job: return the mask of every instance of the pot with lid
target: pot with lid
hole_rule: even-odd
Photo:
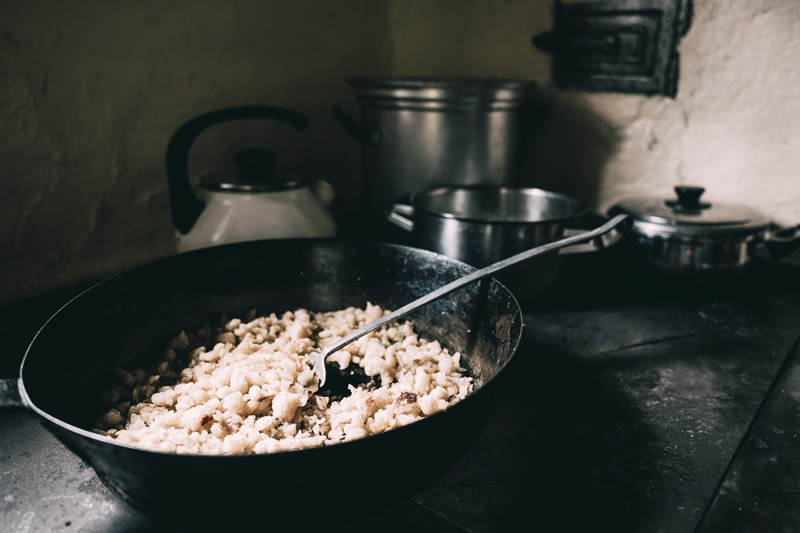
[[[235,242],[263,239],[329,237],[335,236],[336,224],[327,207],[334,195],[330,184],[321,180],[311,183],[303,179],[288,179],[277,174],[274,167],[279,157],[274,152],[259,148],[240,150],[234,157],[238,171],[212,173],[201,177],[202,198],[197,196],[189,182],[187,161],[193,142],[202,132],[215,125],[235,120],[270,119],[285,121],[297,130],[304,130],[310,121],[302,114],[294,110],[265,106],[241,106],[211,112],[189,120],[175,132],[169,144],[167,154],[167,173],[172,213],[179,252]]]
[[[762,212],[745,205],[703,201],[702,196],[705,188],[678,185],[675,189],[677,198],[667,200],[655,198],[631,198],[621,201],[609,210],[608,215],[627,214],[634,218],[632,230],[617,249],[624,255],[624,261],[659,272],[682,277],[699,277],[705,279],[738,277],[757,256],[777,260],[787,255],[800,246],[800,227],[783,231],[775,227]]]

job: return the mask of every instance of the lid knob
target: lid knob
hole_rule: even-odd
[[[709,208],[711,204],[704,202],[700,202],[700,196],[704,193],[705,189],[701,187],[685,186],[676,186],[674,189],[678,197],[678,200],[670,200],[666,201],[666,205],[672,207],[674,212],[679,212],[683,213],[692,212],[698,212],[703,209]]]

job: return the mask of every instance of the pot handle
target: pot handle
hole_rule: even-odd
[[[211,112],[194,118],[183,124],[173,135],[168,145],[166,161],[168,186],[173,223],[181,234],[189,233],[206,204],[198,197],[191,185],[188,174],[188,156],[193,143],[202,132],[212,126],[229,121],[253,119],[274,119],[286,122],[300,132],[309,126],[309,119],[299,112],[284,108],[252,105],[228,108]]]
[[[770,259],[777,261],[786,257],[800,247],[800,224],[791,228],[773,230],[769,238],[764,243]]]
[[[15,378],[13,379],[0,379],[0,408],[11,407],[27,407],[20,394],[19,379]]]
[[[344,111],[340,106],[336,105],[333,109],[333,113],[347,134],[364,144],[368,146],[379,146],[382,141],[382,133],[376,128],[372,128],[358,124],[352,115]]]
[[[407,217],[413,217],[415,210],[412,205],[400,202],[395,202],[387,215],[387,220],[394,225],[408,232],[412,232],[415,225],[413,220]]]
[[[599,236],[585,243],[570,246],[559,250],[559,254],[588,253],[603,250],[618,243],[628,232],[632,228],[633,222],[633,218],[629,218],[622,224],[620,224],[610,231]],[[563,237],[571,237],[587,233],[592,230],[565,228]]]

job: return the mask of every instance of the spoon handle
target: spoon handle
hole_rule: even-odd
[[[603,225],[591,231],[533,248],[473,272],[446,285],[398,309],[393,312],[365,325],[346,336],[330,344],[318,355],[312,354],[311,361],[314,372],[320,379],[320,383],[324,384],[325,377],[324,362],[327,356],[343,348],[366,334],[401,318],[430,303],[455,291],[464,286],[490,276],[513,265],[539,255],[555,251],[573,245],[587,242],[612,231],[622,224],[629,222],[629,215],[618,215]]]

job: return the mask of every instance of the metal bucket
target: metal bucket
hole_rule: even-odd
[[[515,185],[517,174],[520,143],[541,108],[530,100],[535,83],[522,81],[467,79],[388,79],[361,78],[348,80],[361,107],[362,119],[360,124],[337,107],[335,112],[346,131],[363,143],[363,205],[365,213],[381,217],[400,196],[442,184],[470,185],[474,184]]]

